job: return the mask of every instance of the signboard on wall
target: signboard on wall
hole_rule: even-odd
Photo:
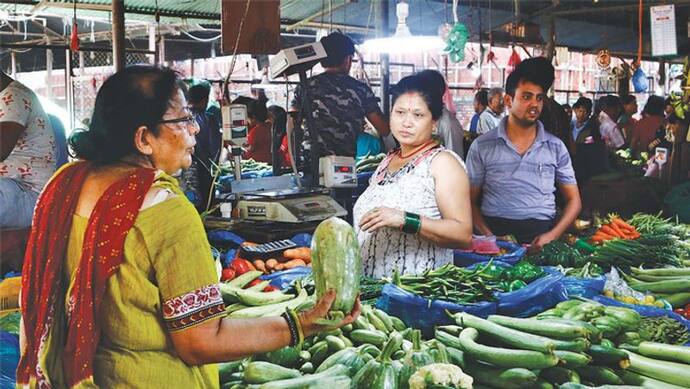
[[[280,34],[280,0],[222,0],[221,5],[221,16],[222,52],[226,55],[232,55],[237,44],[237,54],[275,54],[281,49]]]
[[[677,55],[676,29],[675,16],[675,8],[673,4],[670,5],[650,6],[652,56],[668,56]]]

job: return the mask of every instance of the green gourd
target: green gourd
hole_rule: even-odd
[[[360,248],[353,228],[345,221],[336,217],[332,217],[320,223],[314,233],[311,246],[313,278],[315,282],[317,299],[321,299],[329,289],[334,289],[337,295],[329,313],[328,319],[322,319],[316,324],[329,325],[334,325],[345,317],[352,309],[359,293],[361,273],[361,259]]]
[[[360,353],[365,353],[360,349],[351,347],[339,351],[331,355],[322,362],[316,370],[316,374],[324,371],[337,364],[347,366],[350,370],[351,375],[353,375],[361,369],[366,364]]]
[[[395,366],[390,356],[402,345],[402,336],[398,333],[393,333],[385,345],[379,357],[368,362],[353,378],[353,389],[397,389],[399,386],[399,366]]]

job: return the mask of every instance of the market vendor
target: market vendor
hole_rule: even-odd
[[[271,153],[271,141],[272,137],[271,132],[271,123],[268,119],[268,110],[264,103],[253,98],[247,105],[247,113],[249,129],[248,133],[247,142],[243,147],[246,148],[242,158],[251,158],[258,162],[262,162],[272,164]]]
[[[469,248],[471,240],[471,209],[469,201],[469,184],[464,165],[459,156],[452,151],[444,148],[432,140],[433,129],[441,115],[443,106],[441,94],[417,75],[402,78],[393,91],[390,127],[395,138],[400,144],[400,148],[389,153],[371,177],[369,186],[354,205],[354,223],[361,249],[364,275],[376,277],[390,276],[396,268],[402,273],[421,273],[427,269],[439,267],[453,262],[453,248]]]
[[[17,384],[22,387],[45,387],[160,388],[173,386],[183,388],[217,388],[219,384],[216,363],[283,348],[325,328],[314,323],[325,316],[336,295],[331,290],[311,310],[255,319],[231,319],[227,317],[209,244],[199,216],[180,190],[171,174],[190,165],[198,126],[189,112],[176,73],[171,69],[140,65],[126,68],[109,77],[98,92],[90,128],[72,133],[70,144],[80,161],[64,166],[51,180],[42,193],[38,202],[22,276],[20,339],[21,355],[17,371]],[[360,314],[357,302],[354,309],[338,326],[352,322]]]
[[[56,139],[49,119],[35,94],[29,88],[0,71],[0,228],[25,228],[30,226],[35,203],[40,192],[56,168]]]
[[[356,157],[356,137],[362,130],[365,117],[374,127],[380,137],[386,137],[391,132],[379,106],[378,100],[369,86],[349,76],[355,49],[352,40],[347,36],[338,32],[334,32],[320,40],[328,56],[320,62],[325,71],[307,80],[308,96],[311,101],[313,121],[318,128],[311,129],[306,126],[302,141],[300,155],[304,157],[304,166],[310,166],[310,159],[329,155]],[[301,112],[300,118],[304,120],[303,94],[299,85],[295,91],[295,98],[292,103],[293,109]],[[310,155],[312,149],[311,140],[308,131],[315,130],[319,145],[320,155]]]
[[[573,223],[581,208],[580,198],[568,150],[561,140],[545,131],[538,119],[542,109],[546,92],[554,81],[554,67],[544,58],[533,58],[521,62],[507,79],[505,102],[508,109],[508,116],[502,119],[497,128],[478,138],[471,146],[467,159],[468,173],[471,185],[472,213],[475,231],[484,235],[514,235],[520,243],[529,243],[532,251],[540,250],[544,245],[557,238]],[[556,219],[555,188],[557,184],[567,204],[560,218]]]

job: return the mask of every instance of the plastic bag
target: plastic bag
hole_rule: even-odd
[[[569,276],[565,276],[562,281],[569,297],[578,296],[589,298],[600,295],[604,289],[606,278],[604,275],[592,278],[582,278]]]
[[[454,264],[457,266],[466,267],[481,262],[486,262],[492,259],[511,264],[511,265],[517,263],[526,253],[526,248],[514,243],[505,241],[497,240],[496,243],[499,247],[509,251],[508,254],[495,256],[482,255],[469,251],[455,250],[454,255]]]
[[[642,93],[647,91],[648,87],[648,82],[647,77],[643,70],[639,67],[635,71],[632,77],[632,82],[634,89],[635,93]]]
[[[282,290],[288,288],[293,281],[297,279],[304,278],[312,273],[311,267],[305,266],[299,266],[288,270],[275,272],[271,274],[263,275],[259,277],[262,280],[269,280],[271,285],[276,287]]]
[[[409,327],[420,329],[426,337],[432,337],[435,325],[442,325],[455,324],[451,318],[447,315],[446,310],[452,313],[464,311],[477,316],[485,318],[489,315],[496,313],[497,307],[497,302],[481,302],[473,304],[462,305],[440,300],[431,301],[422,297],[406,291],[392,284],[387,284],[383,286],[381,297],[377,300],[376,307],[390,314],[399,318]]]
[[[528,317],[544,311],[554,306],[559,303],[568,299],[566,288],[562,282],[563,274],[554,268],[544,267],[546,275],[532,282],[525,287],[514,292],[500,293],[497,294],[498,302],[497,310],[498,314],[516,317]]]
[[[208,240],[213,244],[215,244],[226,247],[238,247],[247,240],[238,235],[232,232],[224,230],[214,230],[207,233]]]
[[[16,371],[20,356],[18,336],[4,331],[0,331],[0,361],[3,361],[0,364],[0,388],[11,388],[15,386],[16,376]]]
[[[291,239],[297,246],[302,247],[310,247],[311,245],[312,238],[312,234],[306,233],[301,233],[294,235]]]

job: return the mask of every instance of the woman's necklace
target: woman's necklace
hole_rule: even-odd
[[[402,150],[399,150],[399,153],[398,158],[402,160],[407,159],[417,154],[430,144],[434,143],[434,140],[429,140],[420,146],[414,149],[412,152],[405,156],[403,155]]]

